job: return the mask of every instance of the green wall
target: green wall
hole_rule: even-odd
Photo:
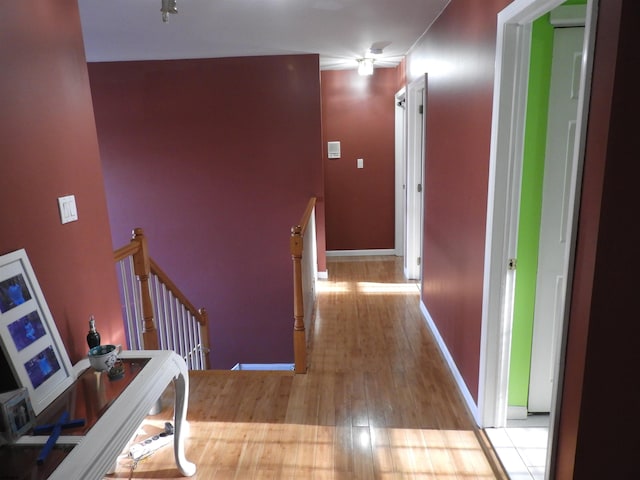
[[[553,41],[553,31],[548,14],[534,22],[532,32],[532,42],[527,107],[518,234],[516,284],[515,289],[508,399],[508,404],[512,406],[527,406],[536,284],[544,163]]]

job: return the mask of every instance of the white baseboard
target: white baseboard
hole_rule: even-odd
[[[256,371],[293,371],[295,365],[292,363],[281,363],[259,364],[242,363],[238,363],[230,370],[238,371],[242,370],[243,371],[251,370]]]
[[[507,405],[507,420],[526,420],[528,417],[528,412],[527,407],[523,406],[515,406]]]
[[[445,359],[460,391],[475,421],[478,426],[481,425],[479,411],[474,399],[465,383],[463,378],[435,324],[426,307],[422,299],[420,302],[420,309],[424,317],[428,327],[434,336],[439,348]]]
[[[366,250],[338,250],[326,251],[326,257],[336,257],[359,256],[381,256],[396,255],[396,249],[368,249]]]
[[[318,271],[317,274],[317,278],[323,280],[329,279],[328,278],[328,270],[324,270],[326,271]]]

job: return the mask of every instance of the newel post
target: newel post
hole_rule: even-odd
[[[158,341],[157,332],[154,321],[154,315],[150,292],[149,282],[150,268],[150,260],[148,252],[147,241],[142,229],[137,227],[133,232],[132,241],[138,243],[138,249],[133,256],[134,271],[140,283],[143,320],[143,348],[149,350],[158,350]]]
[[[299,225],[291,228],[290,248],[293,264],[293,273],[294,321],[294,330],[293,334],[294,346],[294,351],[295,373],[306,373],[306,339],[304,321],[303,290],[302,283],[302,258],[303,246],[302,227]]]
[[[210,350],[209,345],[208,322],[208,313],[204,307],[197,310],[200,315],[200,321],[201,319],[200,328],[201,340],[203,345],[203,349],[205,353],[204,358],[204,364],[205,370],[209,370],[209,354]]]

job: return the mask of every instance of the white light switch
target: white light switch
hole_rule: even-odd
[[[67,195],[69,196],[59,197],[58,200],[61,222],[63,224],[78,220],[78,217],[75,199],[75,195]]]
[[[357,168],[362,169],[363,167],[363,160],[362,158],[358,158],[357,161]]]

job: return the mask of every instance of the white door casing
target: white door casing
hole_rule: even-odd
[[[417,79],[409,84],[407,92],[407,158],[406,181],[406,243],[404,264],[405,278],[415,280],[421,280],[421,258],[422,253],[424,197],[423,187],[424,183],[423,167],[424,163],[425,101],[426,76]]]
[[[395,233],[394,250],[396,256],[405,256],[405,233],[406,191],[406,166],[407,162],[406,149],[407,138],[406,119],[406,90],[404,87],[395,94]]]
[[[569,249],[569,213],[571,172],[573,171],[575,134],[584,29],[583,27],[555,28],[548,120],[548,129],[544,171],[538,264],[528,405],[528,412],[549,412],[551,408],[555,365],[560,352],[559,345],[565,301]]]

